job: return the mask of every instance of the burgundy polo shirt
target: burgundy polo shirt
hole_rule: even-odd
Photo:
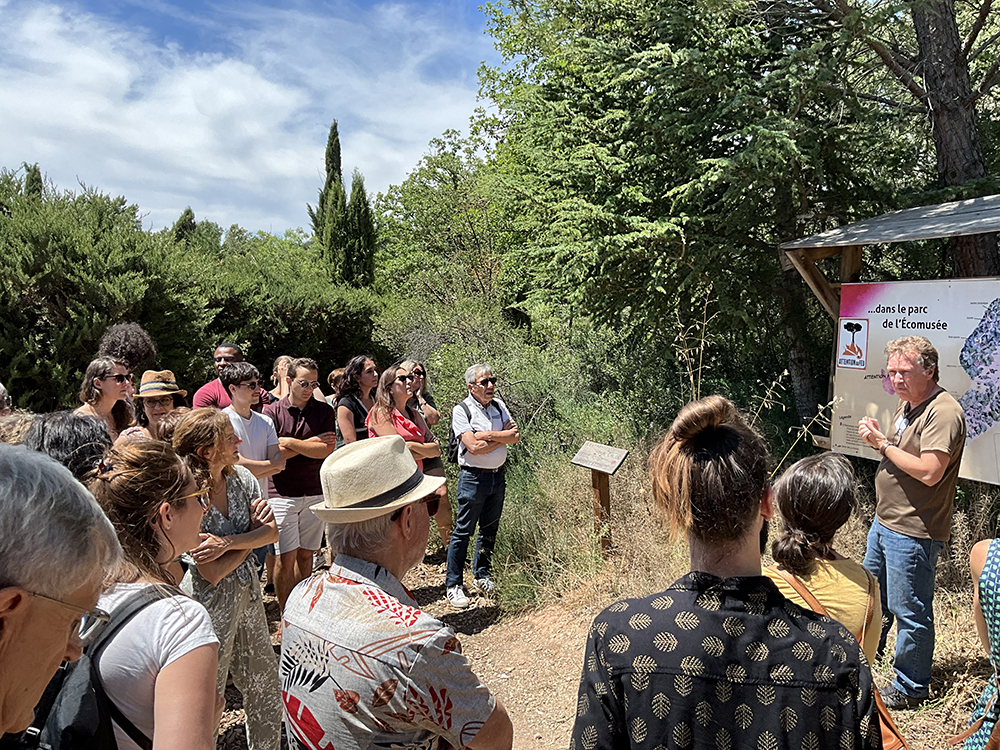
[[[232,401],[229,393],[223,387],[219,377],[198,389],[194,395],[192,403],[194,409],[209,407],[223,409],[231,405]],[[253,411],[262,412],[263,406],[271,402],[271,394],[261,387],[259,403],[250,406]]]
[[[286,397],[265,406],[263,413],[273,420],[278,437],[290,437],[302,440],[327,432],[335,432],[336,420],[334,408],[311,397],[303,409],[291,405],[290,400]],[[320,469],[324,459],[315,459],[300,455],[287,458],[284,470],[270,478],[269,487],[272,494],[284,497],[295,497],[321,494]]]

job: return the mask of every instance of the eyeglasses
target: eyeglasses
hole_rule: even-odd
[[[244,387],[251,391],[256,391],[259,387],[259,381],[254,380],[246,383],[239,383],[237,387]]]
[[[169,406],[173,406],[174,400],[172,396],[162,396],[160,397],[147,397],[143,398],[144,404],[148,407]]]
[[[81,615],[77,628],[77,638],[85,645],[94,634],[100,624],[109,622],[111,618],[109,614],[103,610],[98,608],[87,610],[52,597],[29,591],[32,596],[53,602],[71,611]]]
[[[193,493],[179,497],[177,500],[185,500],[191,498],[196,498],[204,511],[208,510],[211,504],[210,495],[211,487],[204,487]]]
[[[414,505],[423,504],[428,504],[428,516],[435,516],[439,509],[441,496],[437,494],[431,494],[415,503]],[[393,522],[397,520],[401,516],[403,509],[408,506],[403,506],[394,512],[390,517],[390,521]]]
[[[426,373],[422,370],[418,369],[413,369],[412,374],[416,377],[424,377]]]
[[[216,356],[213,358],[215,363],[224,362],[232,362],[236,361],[236,357],[233,355],[228,355],[226,356]]]
[[[104,376],[101,380],[114,379],[118,384],[122,384],[126,382],[130,382],[132,380],[132,376],[128,374],[117,373],[112,375]]]
[[[320,387],[320,383],[317,381],[310,382],[303,380],[296,380],[295,383],[304,389],[314,390]]]
[[[495,377],[491,377],[487,378],[483,378],[482,380],[478,381],[478,385],[485,387],[488,385],[495,385],[498,379]]]
[[[396,381],[403,383],[408,381],[412,381],[415,379],[414,375],[410,374],[403,375],[397,376]]]

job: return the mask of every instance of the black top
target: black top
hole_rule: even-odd
[[[689,748],[701,750],[748,748],[763,750],[874,750],[882,747],[870,669],[856,639],[840,623],[790,603],[766,577],[722,578],[698,572],[685,575],[664,592],[640,599],[623,600],[610,606],[593,621],[588,640],[570,750],[602,748]]]
[[[337,407],[343,406],[351,411],[353,417],[357,440],[367,439],[369,435],[366,419],[368,415],[368,410],[360,399],[356,394],[348,394],[339,398],[337,402]]]

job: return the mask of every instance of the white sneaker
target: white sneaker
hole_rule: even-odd
[[[448,602],[451,607],[458,609],[464,609],[468,607],[469,601],[465,594],[461,585],[457,585],[448,588],[446,594]]]
[[[487,577],[474,579],[474,585],[481,593],[488,596],[493,594],[497,588],[494,583],[489,577]]]

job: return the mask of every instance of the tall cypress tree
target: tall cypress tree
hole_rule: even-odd
[[[347,239],[343,274],[344,280],[356,287],[370,286],[374,280],[374,259],[376,234],[373,214],[361,173],[356,169],[352,176],[352,186],[350,198],[347,208]]]
[[[344,251],[344,227],[346,219],[346,197],[342,177],[341,150],[337,120],[333,120],[330,128],[325,155],[325,178],[323,188],[319,191],[317,204],[315,208],[307,203],[307,211],[311,221],[315,238],[319,244],[323,256],[332,265],[335,275],[341,271]]]
[[[176,242],[189,242],[194,234],[197,227],[197,223],[192,208],[188,205],[184,210],[173,226],[171,231],[173,238]]]

